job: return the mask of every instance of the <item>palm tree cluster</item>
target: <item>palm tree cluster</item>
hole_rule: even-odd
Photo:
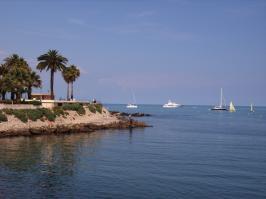
[[[73,100],[73,82],[77,80],[76,79],[80,76],[80,72],[78,68],[74,65],[71,65],[71,66],[64,69],[62,74],[64,79],[67,84],[67,100]]]
[[[39,88],[42,82],[39,75],[31,69],[25,59],[16,54],[14,54],[4,59],[4,63],[0,65],[0,93],[3,101],[6,99],[6,94],[10,92],[11,100],[17,99],[15,100],[19,101],[23,93],[27,93],[29,99],[31,99],[32,87]],[[74,65],[67,67],[68,59],[61,55],[59,53],[57,50],[50,50],[46,53],[37,57],[38,63],[36,68],[41,71],[45,70],[50,72],[50,93],[51,99],[54,99],[54,75],[57,71],[61,71],[64,79],[67,84],[67,100],[73,99],[73,82],[80,76],[80,72],[78,68]],[[69,94],[71,89],[71,95]]]
[[[46,71],[50,70],[50,94],[52,99],[54,99],[54,76],[55,72],[60,71],[62,72],[63,77],[67,84],[68,85],[67,90],[67,100],[73,99],[73,82],[80,76],[80,72],[78,68],[76,66],[72,65],[68,67],[66,65],[68,61],[68,59],[61,55],[59,53],[57,50],[49,50],[48,52],[38,57],[39,64],[38,62],[37,68],[41,71],[46,70]],[[71,97],[69,97],[69,87],[71,84]]]
[[[11,98],[12,100],[16,99],[18,101],[20,100],[23,93],[27,93],[29,99],[31,96],[32,87],[41,87],[41,80],[39,75],[29,67],[28,63],[26,62],[24,58],[16,54],[14,54],[4,59],[4,63],[0,65],[0,89],[2,100],[6,100],[6,95],[7,93],[11,93]]]

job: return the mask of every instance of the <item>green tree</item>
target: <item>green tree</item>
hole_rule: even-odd
[[[63,74],[62,72],[63,77],[67,84],[67,98],[68,100],[71,99],[73,100],[73,84],[80,75],[80,71],[75,65],[71,65],[70,67],[65,68],[65,70],[63,70]],[[68,95],[70,94],[71,96]],[[71,85],[71,88],[70,87]],[[71,93],[70,91],[71,90]]]
[[[72,74],[71,76],[71,71],[70,67],[67,67],[62,71],[62,75],[64,80],[67,84],[67,100],[70,100],[70,85],[72,77],[71,78]]]
[[[18,101],[21,99],[21,95],[25,90],[26,86],[27,87],[29,79],[30,79],[30,68],[26,65],[19,65],[19,63],[18,63],[13,66],[17,66],[8,70],[8,72],[4,75],[2,80],[3,84],[2,85],[5,91],[10,92],[16,96],[16,100]],[[11,97],[13,101],[14,96],[12,95]]]
[[[25,88],[27,87],[29,79],[30,79],[30,72],[31,70],[24,58],[17,55],[18,54],[14,54],[4,59],[4,63],[1,65],[0,70],[0,78],[1,76],[0,82],[2,97],[2,99],[5,99],[5,96],[6,92],[11,92],[11,98],[13,101],[16,95],[16,100],[20,100],[21,96],[22,93],[25,92]]]
[[[50,70],[51,75],[50,76],[50,94],[52,99],[54,99],[54,73],[58,71],[63,71],[66,66],[68,59],[59,54],[57,50],[49,50],[48,52],[38,57],[39,64],[38,62],[37,69],[41,71],[42,71],[46,69],[46,71]]]
[[[42,82],[39,75],[34,71],[31,71],[29,77],[29,79],[27,87],[27,91],[28,99],[31,99],[32,89],[32,87],[38,88],[41,87]]]

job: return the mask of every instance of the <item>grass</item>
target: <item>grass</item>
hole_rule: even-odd
[[[72,104],[65,104],[62,106],[63,110],[69,110],[76,111],[79,115],[83,115],[85,114],[85,110],[82,104],[74,103]]]
[[[85,110],[82,104],[72,103],[74,104],[65,104],[61,107],[56,107],[52,109],[43,108],[29,109],[6,109],[0,110],[0,122],[5,122],[8,120],[6,116],[7,115],[13,115],[21,121],[25,123],[29,120],[33,121],[37,121],[39,119],[42,121],[48,120],[51,121],[55,121],[56,117],[64,116],[68,115],[68,110],[75,111],[80,115],[84,115],[85,114]],[[90,112],[95,113],[97,112],[102,114],[103,108],[102,104],[88,104],[87,106],[90,111]]]
[[[96,113],[96,108],[93,104],[89,104],[88,107],[89,111],[93,113]]]
[[[39,108],[35,109],[3,109],[3,113],[4,112],[9,115],[13,115],[21,121],[25,123],[29,121],[27,120],[36,121],[39,119],[43,121],[43,119],[46,119],[50,121],[54,121],[56,119],[56,115],[52,110],[44,108]]]
[[[90,111],[90,112],[94,113],[99,112],[97,113],[102,113],[103,106],[101,105],[103,104],[90,104],[89,103],[88,108]]]

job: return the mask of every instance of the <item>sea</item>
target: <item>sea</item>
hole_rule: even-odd
[[[110,110],[117,111],[150,113],[150,117],[136,118],[152,126],[144,129],[106,130],[89,133],[84,133],[28,137],[0,138],[0,198],[116,198],[120,199],[135,198],[153,199],[160,198],[201,198],[205,199],[222,198],[232,198],[251,199],[266,198],[266,107],[255,107],[255,112],[250,112],[248,107],[236,107],[237,111],[233,113],[227,112],[216,112],[210,110],[211,106],[185,106],[175,109],[165,109],[158,105],[139,105],[138,109],[130,110],[125,108],[125,105],[106,105]]]

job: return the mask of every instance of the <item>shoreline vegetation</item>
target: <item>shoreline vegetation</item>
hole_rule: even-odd
[[[136,121],[123,116],[119,116],[113,115],[104,107],[100,105],[95,104],[90,104],[87,106],[73,104],[61,107],[56,107],[52,110],[44,108],[30,109],[4,109],[0,111],[0,138],[6,137],[23,136],[45,135],[50,134],[79,133],[89,133],[98,130],[113,129],[141,128],[148,127],[144,122]]]
[[[80,71],[77,66],[73,65],[67,66],[69,60],[60,54],[57,50],[48,50],[48,52],[39,56],[37,59],[38,63],[36,67],[40,72],[45,71],[50,72],[50,89],[49,94],[42,93],[38,94],[32,93],[32,88],[42,88],[42,81],[39,75],[32,69],[24,58],[16,54],[11,55],[5,58],[0,66],[0,137],[15,136],[25,136],[51,134],[86,132],[90,132],[102,129],[118,129],[142,127],[148,127],[144,122],[136,121],[125,115],[119,115],[112,114],[96,100],[91,101],[79,101],[74,99],[74,91],[73,83],[77,80],[80,75]],[[55,78],[54,74],[60,71],[67,86],[66,99],[62,99],[58,100],[55,98],[54,85]]]

